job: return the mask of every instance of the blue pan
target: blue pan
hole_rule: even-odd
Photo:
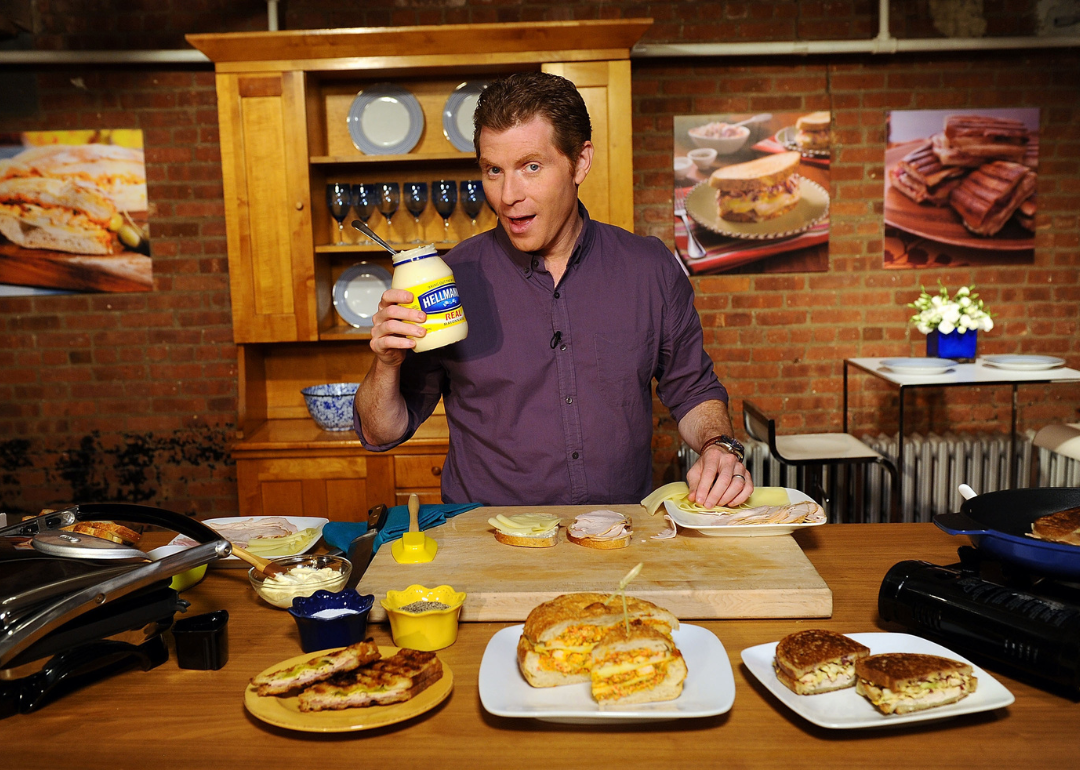
[[[979,495],[964,502],[959,513],[940,514],[934,517],[934,524],[951,535],[968,535],[976,547],[1004,561],[1050,576],[1075,580],[1080,579],[1080,546],[1038,540],[1030,536],[1032,522],[1037,518],[1080,505],[1080,487],[1006,490]]]

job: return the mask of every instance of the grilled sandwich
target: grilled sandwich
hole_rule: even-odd
[[[802,150],[828,150],[830,145],[830,126],[831,114],[827,111],[819,111],[800,117],[796,122],[795,144]]]
[[[1080,507],[1075,507],[1037,518],[1032,524],[1032,536],[1042,540],[1057,542],[1080,546]]]
[[[722,219],[735,222],[760,222],[778,217],[794,209],[800,198],[800,178],[798,172],[801,157],[799,152],[793,151],[769,155],[744,163],[727,166],[718,169],[710,176],[709,184],[717,190],[718,216]]]
[[[592,649],[590,656],[591,689],[593,697],[602,706],[675,700],[681,694],[687,674],[687,667],[682,655],[670,637],[642,623],[635,622],[627,629],[626,624],[618,624]]]
[[[890,170],[890,179],[893,187],[917,203],[927,202],[940,207],[948,205],[950,191],[960,184],[960,179],[965,173],[965,169],[961,167],[943,165],[932,150],[930,141],[926,140],[922,142],[900,160],[898,164]]]
[[[144,150],[106,144],[85,144],[79,145],[53,144],[28,149],[9,159],[0,162],[0,180],[15,177],[72,180],[92,185],[99,189],[117,210],[131,212],[146,211],[148,207]]]
[[[1036,194],[1033,193],[1030,197],[1023,202],[1015,211],[1014,217],[1019,225],[1032,232],[1035,232],[1035,217],[1037,208],[1036,203]]]
[[[611,630],[624,622],[622,602],[618,597],[597,593],[576,593],[563,595],[535,607],[527,617],[517,649],[519,667],[526,680],[534,687],[548,687],[590,681],[591,652]],[[680,625],[676,617],[669,612],[647,601],[627,596],[627,610],[631,622],[650,627],[667,636]]]
[[[284,694],[330,678],[335,675],[350,671],[379,660],[380,654],[378,647],[371,637],[336,652],[318,656],[290,667],[254,677],[251,681],[260,696]]]
[[[790,634],[779,641],[775,652],[774,667],[778,680],[798,695],[812,695],[851,687],[856,685],[855,665],[858,659],[866,657],[870,652],[868,647],[844,635],[826,630],[809,629]]]
[[[958,187],[950,193],[949,204],[959,214],[964,225],[971,232],[980,235],[993,235],[1000,231],[1016,209],[1036,191],[1036,174],[1023,164],[998,160],[984,164],[969,174]]]
[[[978,115],[956,115],[946,118],[945,131],[933,137],[933,148],[943,165],[975,167],[994,159],[1020,162],[1024,159],[1029,136],[1027,129],[1021,121],[1004,118]]]
[[[54,250],[87,255],[110,255],[123,249],[110,225],[119,213],[105,192],[90,182],[30,176],[0,179],[0,233],[13,243],[24,248]]]
[[[393,656],[362,667],[309,687],[298,695],[298,706],[301,711],[306,712],[375,706],[408,701],[439,680],[443,673],[442,665],[435,653],[402,649]]]
[[[907,653],[886,653],[858,659],[855,664],[857,678],[856,691],[865,697],[884,714],[902,714],[957,702],[976,690],[977,680],[968,664],[937,656]]]

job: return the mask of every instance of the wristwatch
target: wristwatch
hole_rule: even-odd
[[[703,454],[706,449],[711,446],[716,445],[734,455],[741,464],[744,460],[745,452],[745,448],[738,440],[731,436],[722,434],[709,439],[702,444],[699,455]]]

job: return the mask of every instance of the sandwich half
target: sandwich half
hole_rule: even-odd
[[[851,687],[856,685],[855,661],[869,655],[869,648],[844,635],[826,630],[809,629],[791,634],[778,641],[775,653],[774,667],[778,680],[798,695],[812,695]]]
[[[401,649],[394,655],[309,687],[298,694],[298,706],[300,711],[305,712],[365,707],[408,701],[442,678],[443,671],[441,662],[434,652],[417,651],[409,649]]]
[[[959,215],[965,227],[974,234],[988,236],[999,232],[1018,207],[1036,192],[1036,174],[1023,164],[997,160],[983,165],[971,172],[949,196],[950,205]]]
[[[855,664],[857,678],[856,691],[865,697],[884,714],[903,714],[957,702],[976,690],[977,680],[968,664],[937,656],[907,653],[885,653],[858,659]]]
[[[817,111],[801,117],[796,121],[796,128],[795,143],[801,150],[828,150],[830,145],[830,126],[831,114],[827,111]]]
[[[977,115],[953,115],[946,119],[944,132],[935,137],[934,148],[945,165],[976,166],[989,160],[999,159],[1020,162],[1024,159],[1029,138],[1027,129],[1021,121],[997,117]]]
[[[563,595],[535,607],[527,617],[517,649],[518,665],[525,679],[534,687],[551,687],[590,680],[591,653],[604,637],[624,620],[622,601],[618,596],[596,593],[576,593]],[[647,601],[627,596],[627,611],[631,621],[669,636],[680,624],[672,613]]]
[[[1080,507],[1075,507],[1037,518],[1032,524],[1032,536],[1038,539],[1080,546]]]
[[[794,209],[800,198],[800,179],[797,173],[801,157],[799,152],[793,151],[769,155],[744,163],[727,166],[718,169],[710,176],[709,184],[717,190],[718,216],[722,219],[735,222],[758,222],[778,217]]]
[[[380,656],[380,651],[372,638],[368,638],[335,652],[319,655],[285,669],[258,675],[251,680],[251,684],[256,687],[260,696],[277,695],[305,687],[378,660]]]
[[[923,141],[900,160],[898,164],[890,170],[890,180],[893,187],[917,203],[929,202],[933,205],[941,207],[948,205],[950,192],[961,183],[961,178],[966,172],[963,167],[951,166],[944,166],[933,152],[929,141]]]
[[[522,513],[508,516],[501,514],[487,520],[494,529],[494,537],[498,542],[519,547],[551,547],[557,544],[560,518],[551,514],[535,513]]]
[[[593,649],[590,655],[591,688],[593,696],[602,707],[606,706],[674,700],[680,695],[687,675],[687,668],[681,653],[670,637],[636,620],[628,629],[624,623],[617,624]]]
[[[118,211],[106,194],[92,183],[72,179],[66,180],[42,177],[14,177],[0,180],[0,234],[22,248],[52,250],[89,255],[108,255],[122,251],[117,235],[111,228]]]

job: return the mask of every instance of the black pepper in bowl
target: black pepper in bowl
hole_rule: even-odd
[[[436,601],[416,601],[398,608],[398,611],[410,613],[420,613],[430,611],[450,609],[450,606],[444,603]]]

